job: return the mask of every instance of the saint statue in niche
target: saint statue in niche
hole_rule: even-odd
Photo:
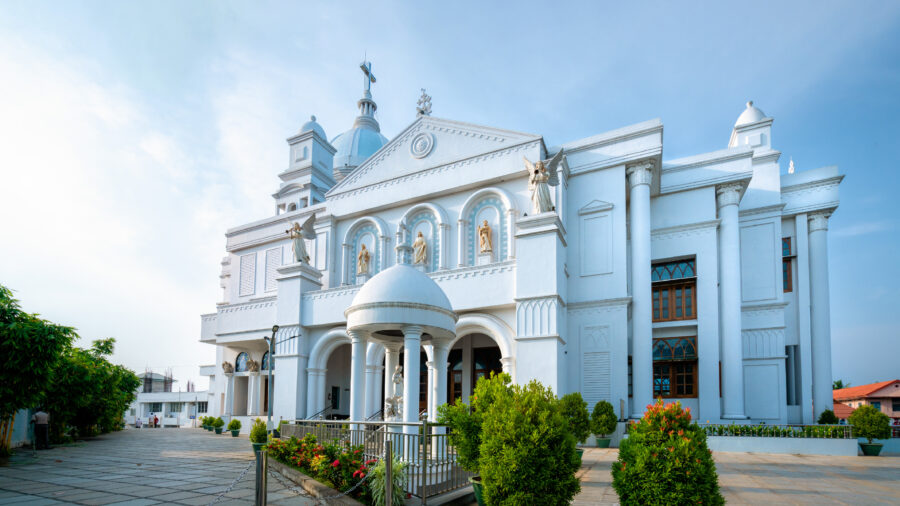
[[[563,156],[563,151],[561,150],[548,160],[540,160],[533,164],[526,157],[523,157],[529,178],[529,189],[531,193],[532,209],[532,214],[537,214],[554,210],[549,189],[549,186],[557,186],[559,183],[557,176],[557,167]]]
[[[370,254],[365,245],[366,244],[362,244],[357,259],[357,274],[368,274],[369,270]]]
[[[394,374],[392,376],[392,380],[393,386],[392,391],[394,395],[389,396],[385,399],[384,418],[386,420],[391,420],[400,416],[402,407],[402,391],[403,387],[402,366],[396,365]]]
[[[479,240],[479,251],[482,253],[492,253],[492,229],[485,218],[482,225],[478,226],[477,229]]]
[[[305,242],[306,239],[315,239],[316,235],[313,227],[315,219],[315,212],[301,225],[295,221],[292,228],[286,231],[292,241],[293,258],[295,262],[301,262],[309,264],[310,258],[307,252]]]
[[[423,232],[419,231],[415,240],[412,245],[414,253],[414,264],[426,264],[427,246],[426,241],[423,236]]]

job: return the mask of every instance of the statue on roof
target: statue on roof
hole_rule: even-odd
[[[293,258],[295,262],[309,264],[310,258],[306,249],[305,239],[316,239],[316,234],[314,228],[315,216],[315,212],[301,225],[297,222],[294,223],[292,228],[286,231],[292,241]]]
[[[421,90],[422,93],[420,97],[417,102],[417,116],[430,116],[432,111],[431,108],[431,96],[429,96],[423,87]]]
[[[532,209],[533,214],[548,212],[555,210],[551,198],[549,186],[557,186],[559,182],[557,175],[557,167],[563,157],[563,150],[559,150],[554,156],[546,160],[539,160],[533,164],[526,157],[523,157],[529,178],[529,189],[531,193]]]

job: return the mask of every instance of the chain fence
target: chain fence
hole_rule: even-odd
[[[224,490],[212,501],[207,506],[212,506],[218,502],[238,484],[245,476],[250,469],[255,463],[255,460],[251,460],[248,464],[235,479],[231,483],[228,487]]]

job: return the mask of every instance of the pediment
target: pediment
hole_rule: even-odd
[[[412,123],[328,192],[329,197],[349,192],[394,179],[419,173],[461,161],[485,157],[523,144],[542,140],[540,136],[426,116],[420,116]]]
[[[613,208],[613,204],[611,203],[600,200],[593,200],[578,210],[578,215],[585,215],[609,210]]]

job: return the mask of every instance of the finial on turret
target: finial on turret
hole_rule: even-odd
[[[746,103],[746,107],[749,108],[753,107],[753,101],[751,100]]]
[[[795,171],[794,163],[791,156],[788,170],[788,174],[793,174]]]
[[[431,108],[431,99],[432,97],[427,94],[425,89],[423,87],[421,90],[422,93],[420,97],[417,102],[417,116],[430,116],[432,111]]]

